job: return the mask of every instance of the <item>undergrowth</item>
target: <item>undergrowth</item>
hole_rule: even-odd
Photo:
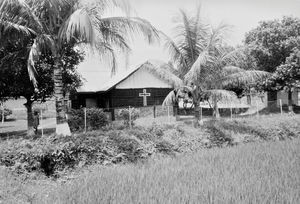
[[[162,125],[154,123],[148,128],[136,126],[131,130],[125,127],[120,127],[108,126],[101,130],[84,133],[79,133],[72,136],[64,137],[55,135],[47,136],[36,139],[13,139],[0,142],[0,165],[8,167],[16,173],[41,172],[49,176],[58,176],[63,172],[69,171],[79,167],[88,166],[94,164],[109,165],[129,162],[134,163],[143,162],[148,158],[155,154],[160,154],[175,155],[181,152],[189,152],[198,150],[202,148],[223,147],[236,145],[240,143],[245,143],[257,141],[276,140],[284,140],[299,137],[300,133],[300,121],[298,117],[285,117],[278,119],[273,117],[257,118],[246,119],[206,121],[204,125],[198,129],[193,128],[185,124],[166,124]]]

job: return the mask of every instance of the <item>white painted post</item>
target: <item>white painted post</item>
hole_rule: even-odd
[[[84,131],[86,134],[87,130],[87,112],[85,107],[84,109]]]
[[[280,110],[281,116],[283,114],[282,105],[282,101],[283,100],[279,99],[280,106]]]
[[[170,122],[170,112],[169,108],[171,107],[167,106],[167,110],[168,118],[168,122]]]
[[[202,115],[202,109],[201,105],[199,105],[200,107],[200,121],[202,121],[203,115],[202,117],[203,113]]]
[[[129,128],[132,129],[131,118],[131,110],[130,105],[128,111],[129,109]]]
[[[40,121],[42,135],[43,137],[43,112],[41,108],[40,113],[41,120],[40,118],[41,123]]]

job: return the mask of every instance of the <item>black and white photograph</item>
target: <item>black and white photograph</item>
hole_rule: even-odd
[[[300,0],[0,0],[0,204],[206,204],[284,204],[300,204]]]

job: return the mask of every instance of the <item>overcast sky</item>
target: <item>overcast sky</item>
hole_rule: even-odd
[[[259,21],[277,19],[281,18],[285,15],[300,17],[300,0],[129,0],[137,15],[148,20],[158,29],[171,36],[174,25],[172,21],[173,17],[178,13],[179,9],[183,9],[189,12],[194,12],[198,5],[201,5],[201,17],[211,24],[214,25],[224,22],[233,26],[232,31],[228,39],[228,43],[232,45],[242,44],[245,33],[257,26]],[[136,38],[135,43],[131,45],[132,51],[129,60],[129,68],[136,66],[144,62],[148,59],[159,59],[168,62],[168,56],[167,52],[163,50],[162,46],[158,45],[150,46],[143,42],[141,38]],[[96,76],[95,72],[102,75],[109,70],[108,69],[104,69],[105,65],[101,64],[95,57],[89,56],[85,63],[80,66],[81,73],[87,78],[91,75]],[[119,70],[124,70],[124,62],[121,61],[119,65]]]

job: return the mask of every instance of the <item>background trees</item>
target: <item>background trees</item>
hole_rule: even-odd
[[[271,72],[273,74],[270,79],[261,85],[263,90],[284,90],[288,92],[289,98],[289,110],[292,111],[292,91],[299,86],[299,75],[296,74],[297,70],[296,56],[300,47],[300,19],[293,17],[284,17],[280,20],[264,21],[256,28],[247,33],[245,39],[245,45],[249,48],[251,56],[255,59],[258,69]]]

